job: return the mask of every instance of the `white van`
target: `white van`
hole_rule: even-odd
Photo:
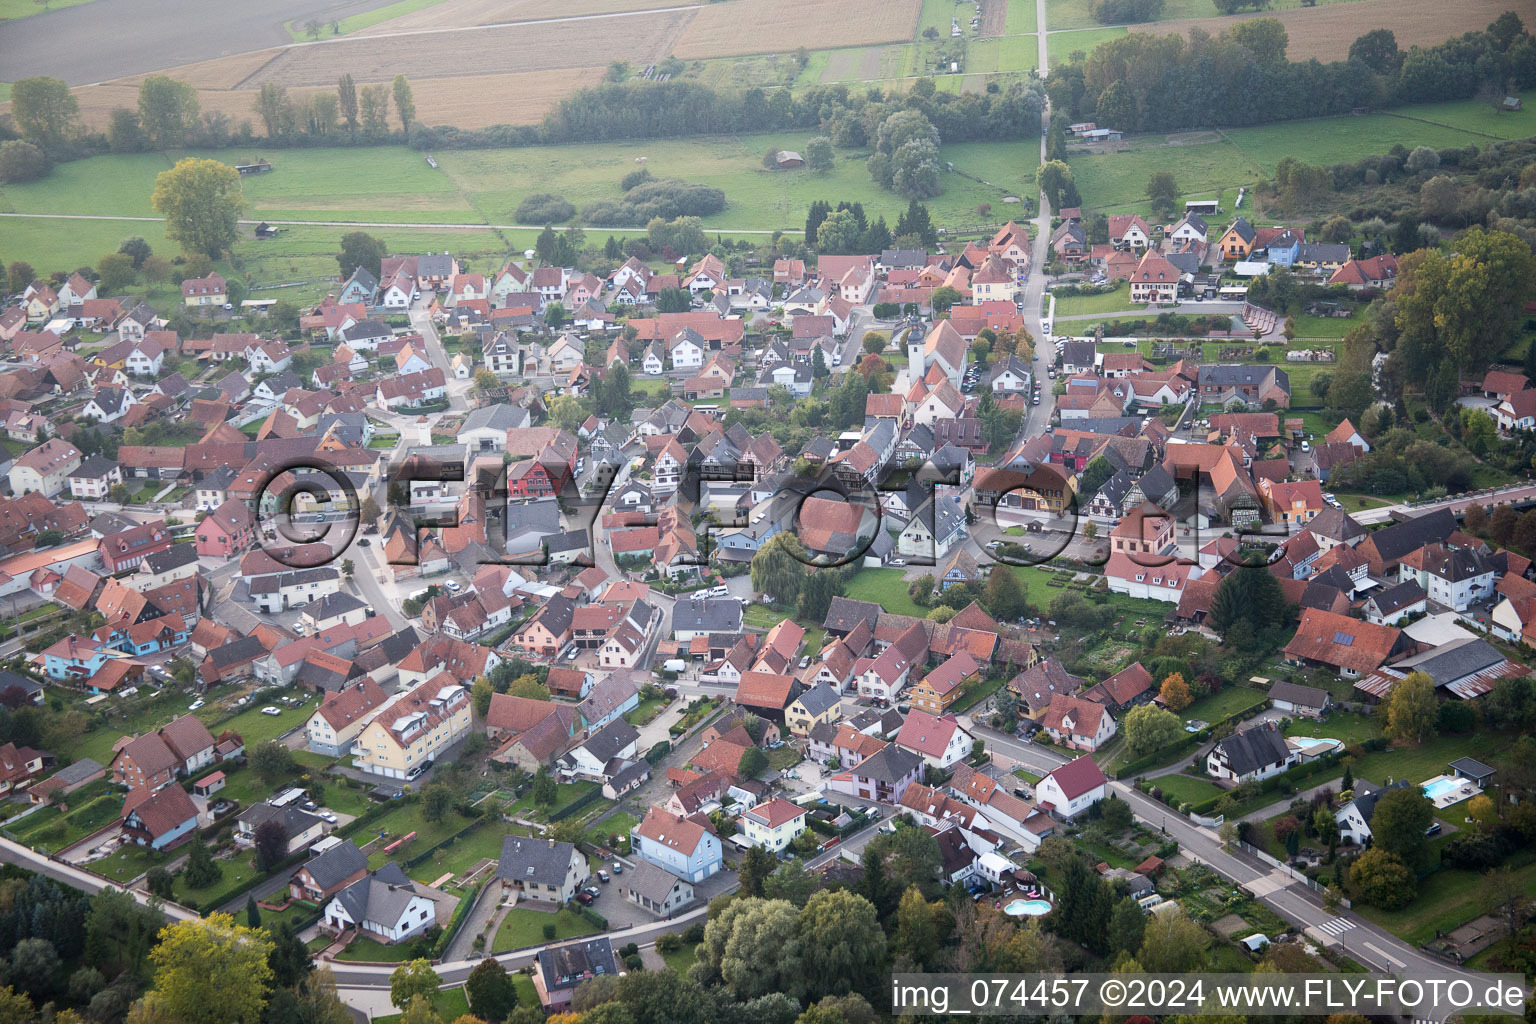
[[[685,661],[679,658],[665,660],[662,667],[664,672],[679,673],[683,672],[686,666]]]
[[[726,585],[722,584],[714,587],[706,592],[706,596],[714,598],[729,596],[729,590]]]

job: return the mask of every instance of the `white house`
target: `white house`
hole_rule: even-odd
[[[939,716],[914,708],[909,712],[895,741],[898,746],[917,754],[931,767],[945,771],[970,755],[974,739],[959,723],[953,713]]]
[[[382,942],[395,943],[412,937],[430,928],[435,922],[435,903],[418,892],[416,887],[395,862],[391,861],[338,893],[325,907],[323,921],[326,927],[337,932],[353,929]]]
[[[765,849],[772,853],[778,853],[788,847],[806,828],[807,814],[805,810],[785,799],[776,797],[747,810],[739,820],[745,841],[748,845]]]
[[[696,331],[690,328],[683,328],[668,341],[669,354],[673,369],[677,370],[696,369],[702,366],[707,346],[705,339]]]
[[[1227,779],[1237,783],[1261,780],[1284,772],[1296,763],[1298,755],[1289,746],[1273,722],[1265,722],[1233,734],[1215,744],[1207,756],[1206,772],[1214,778]]]
[[[1092,758],[1085,755],[1055,769],[1047,775],[1037,784],[1035,793],[1037,805],[1060,817],[1074,817],[1105,797],[1107,779]]]
[[[125,359],[125,369],[131,374],[137,376],[158,376],[163,366],[165,349],[161,344],[153,340],[144,340],[137,343]]]
[[[1339,826],[1341,839],[1346,844],[1364,845],[1372,836],[1370,824],[1373,817],[1376,804],[1381,796],[1390,791],[1408,787],[1409,781],[1400,779],[1385,788],[1377,787],[1363,780],[1356,780],[1353,798],[1336,812],[1336,821]]]

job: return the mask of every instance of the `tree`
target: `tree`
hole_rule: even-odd
[[[1221,636],[1224,645],[1230,645],[1244,653],[1253,653],[1270,649],[1286,624],[1285,603],[1278,580],[1263,567],[1240,567],[1226,576],[1218,585],[1206,623]]]
[[[1009,566],[998,564],[992,567],[980,602],[993,617],[1000,621],[1010,621],[1025,617],[1029,610],[1028,596],[1014,571]]]
[[[797,909],[787,902],[745,897],[734,900],[717,916],[706,924],[704,938],[699,948],[700,958],[720,980],[737,1001],[745,1001],[778,991],[798,1000],[805,991],[804,965],[801,957]]]
[[[39,179],[47,175],[51,168],[48,156],[42,148],[28,141],[13,139],[0,144],[0,183],[17,183]]]
[[[792,603],[797,600],[807,574],[808,553],[798,539],[790,530],[776,535],[753,556],[750,565],[750,576],[754,590],[760,594],[771,595],[777,602]],[[862,375],[849,375],[861,379]]]
[[[174,876],[163,867],[158,865],[150,869],[146,876],[146,889],[152,894],[168,900],[174,897]]]
[[[1489,912],[1502,917],[1510,937],[1518,934],[1528,918],[1530,897],[1526,886],[1509,865],[1503,865],[1486,872],[1483,889],[1485,906]]]
[[[429,960],[419,958],[400,965],[390,976],[390,996],[392,1005],[403,1010],[409,1005],[414,997],[420,995],[430,1000],[436,992],[441,982],[441,978],[433,969]]]
[[[182,873],[188,886],[194,889],[203,889],[219,881],[222,876],[222,867],[213,860],[207,847],[200,837],[196,837],[189,848],[188,862]]]
[[[935,313],[948,312],[962,297],[956,289],[946,284],[933,290],[930,299],[930,304]]]
[[[1210,943],[1210,936],[1202,925],[1188,917],[1181,908],[1167,913],[1150,915],[1146,925],[1143,942],[1136,957],[1146,971],[1153,973],[1180,973],[1198,970],[1203,965],[1205,955]]]
[[[547,304],[544,315],[545,324],[552,329],[559,329],[564,323],[566,319],[566,312],[562,302],[552,302]]]
[[[1350,46],[1348,52],[1348,61],[1363,64],[1377,74],[1385,74],[1395,71],[1400,61],[1400,52],[1393,32],[1388,29],[1376,29],[1357,38]]]
[[[357,88],[350,73],[343,73],[338,81],[337,95],[340,114],[349,131],[356,131],[358,124],[359,109]]]
[[[504,1021],[517,1004],[516,987],[506,969],[493,958],[483,958],[470,973],[464,986],[471,1012],[483,1021],[496,1022]]]
[[[1460,188],[1453,178],[1443,174],[1432,177],[1421,186],[1419,194],[1419,208],[1422,215],[1428,220],[1442,222],[1456,214],[1460,203]]]
[[[814,240],[818,252],[837,255],[851,253],[858,245],[863,231],[852,210],[835,210],[822,220]]]
[[[1108,926],[1112,911],[1112,895],[1107,883],[1093,871],[1084,857],[1071,849],[1061,867],[1061,881],[1057,888],[1057,906],[1051,922],[1054,930],[1064,938],[1080,944],[1101,955],[1108,951]]]
[[[755,846],[748,849],[742,860],[738,873],[741,892],[746,896],[759,897],[764,896],[764,883],[767,877],[773,873],[778,864],[777,858],[763,847]]]
[[[556,782],[545,767],[541,766],[535,775],[531,793],[532,799],[535,805],[547,807],[554,804],[558,796]]]
[[[801,591],[797,605],[797,611],[800,617],[813,621],[821,621],[826,615],[832,598],[840,595],[843,591],[843,579],[841,573],[825,569],[820,571],[807,573],[801,587]]]
[[[415,119],[416,110],[411,87],[404,74],[397,74],[392,83],[392,90],[395,107],[402,125],[402,133],[409,137],[411,124]]]
[[[377,280],[380,274],[382,258],[388,254],[388,247],[385,241],[362,231],[353,231],[342,235],[339,252],[337,258],[341,279],[349,278],[358,267],[364,268]]]
[[[495,691],[489,679],[484,676],[479,676],[473,682],[471,694],[477,716],[483,719],[488,712]]]
[[[1165,216],[1173,212],[1179,193],[1178,187],[1172,172],[1160,171],[1152,174],[1147,186],[1146,193],[1154,209]]]
[[[938,237],[937,229],[932,223],[927,207],[914,199],[910,201],[907,210],[899,217],[894,233],[897,238],[915,236],[923,247],[932,248],[936,246]]]
[[[177,922],[166,926],[149,958],[155,967],[154,991],[145,998],[164,1016],[155,1018],[186,1024],[260,1024],[272,973],[267,962],[272,943],[266,932],[238,926],[229,915],[216,913],[205,919]]]
[[[1050,160],[1041,165],[1037,173],[1037,180],[1051,207],[1059,209],[1064,206],[1076,205],[1077,194],[1073,172],[1067,164],[1059,160]]]
[[[422,815],[427,822],[441,822],[453,804],[453,792],[445,782],[435,780],[426,784],[421,791]]]
[[[133,283],[137,275],[131,256],[121,253],[113,253],[102,256],[97,265],[98,279],[98,290],[100,294],[107,295],[120,291]]]
[[[249,893],[247,901],[246,908],[247,926],[253,929],[261,927],[261,917],[259,908],[254,897],[254,893]]]
[[[107,131],[108,144],[113,153],[140,153],[148,147],[148,138],[144,131],[137,110],[120,107],[114,109],[111,113]]]
[[[811,874],[799,859],[780,864],[774,872],[764,879],[763,892],[766,898],[777,900],[785,900],[798,907],[803,906],[818,887],[817,876]]]
[[[116,252],[129,256],[135,270],[142,268],[144,264],[152,255],[152,250],[149,244],[141,237],[133,237],[123,241]]]
[[[911,199],[925,199],[939,195],[943,190],[940,174],[939,151],[936,144],[926,139],[914,139],[904,144],[890,156],[893,190]]]
[[[1112,953],[1134,953],[1142,947],[1146,928],[1147,916],[1133,897],[1125,896],[1115,903],[1109,922],[1109,948]]]
[[[1434,681],[1424,672],[1412,672],[1393,686],[1388,698],[1386,733],[1399,742],[1422,743],[1434,736],[1438,711]]]
[[[364,86],[360,92],[359,114],[363,132],[369,136],[381,136],[388,132],[388,115],[390,107],[390,97],[389,88],[382,84]]]
[[[917,886],[911,886],[902,895],[896,914],[896,926],[892,941],[893,951],[919,968],[925,968],[935,964],[942,937],[942,905],[928,902]]]
[[[825,136],[816,136],[809,140],[805,149],[805,158],[810,169],[820,172],[830,171],[834,165],[834,154],[831,140]]]
[[[1349,884],[1354,897],[1384,910],[1399,910],[1411,903],[1417,894],[1416,883],[1413,873],[1401,859],[1379,846],[1373,846],[1355,859],[1349,871]]]
[[[1134,816],[1129,804],[1112,793],[1097,805],[1103,823],[1106,828],[1115,833],[1123,833],[1134,826]]]
[[[1237,23],[1229,29],[1228,34],[1235,42],[1247,48],[1259,65],[1283,64],[1286,59],[1286,52],[1288,45],[1288,35],[1282,22],[1274,18],[1258,18]]]
[[[258,868],[263,871],[271,871],[287,857],[289,837],[287,826],[279,819],[274,818],[263,822],[257,826],[253,838]]]
[[[1165,705],[1174,712],[1178,712],[1189,706],[1193,701],[1189,687],[1181,673],[1174,673],[1163,680],[1160,690],[1160,695]]]
[[[847,890],[826,890],[814,894],[799,915],[798,930],[807,994],[812,999],[825,995],[843,995],[853,992],[872,994],[878,986],[878,974],[885,961],[886,941],[875,907],[862,897]]]
[[[250,768],[265,782],[274,784],[298,773],[298,765],[290,751],[278,740],[266,740],[257,744],[248,755]]]
[[[741,777],[747,779],[754,779],[760,776],[769,767],[767,755],[760,748],[753,746],[744,750],[739,760],[737,774]]]
[[[1144,754],[1169,746],[1183,735],[1182,725],[1177,717],[1170,711],[1147,704],[1143,704],[1131,709],[1126,715],[1123,723],[1128,745],[1135,753]]]
[[[184,146],[189,130],[196,126],[199,113],[199,104],[195,90],[187,83],[175,80],[163,75],[151,75],[141,83],[138,95],[138,106],[141,126],[153,147],[162,150]]]
[[[36,273],[32,265],[23,261],[14,261],[7,267],[7,289],[13,293],[19,293],[25,290],[36,278]]]
[[[1428,867],[1429,844],[1426,832],[1433,820],[1433,804],[1416,785],[1403,788],[1389,790],[1378,798],[1371,822],[1371,834],[1373,847],[1385,850],[1398,858],[1412,870],[1422,870]]]
[[[178,162],[173,168],[158,175],[152,198],[153,207],[167,219],[167,236],[178,242],[186,253],[203,253],[215,259],[234,245],[238,218],[245,206],[238,174],[232,166],[212,159],[186,158]]]
[[[16,80],[11,87],[11,114],[16,130],[22,139],[37,146],[50,156],[60,152],[77,132],[79,125],[79,105],[66,82],[53,77],[32,77]]]

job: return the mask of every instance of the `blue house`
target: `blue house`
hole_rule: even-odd
[[[128,625],[102,627],[92,636],[100,645],[136,657],[171,649],[187,642],[190,634],[181,615],[172,615]]]
[[[171,785],[152,792],[142,788],[131,791],[125,802],[123,812],[123,831],[130,841],[157,851],[169,850],[183,841],[197,828],[198,811],[187,792],[178,785]]]
[[[369,271],[362,267],[357,267],[343,286],[338,296],[338,302],[342,304],[359,303],[372,308],[376,303],[378,284],[377,278]]]
[[[1296,261],[1301,241],[1294,232],[1287,230],[1273,238],[1268,245],[1269,262],[1273,265],[1291,267]]]
[[[722,864],[722,849],[720,841],[701,814],[682,818],[660,807],[652,806],[643,822],[631,830],[632,850],[637,856],[689,882],[698,882],[720,871]]]
[[[57,642],[44,652],[44,671],[49,678],[64,681],[78,681],[93,675],[111,658],[115,656],[112,648],[75,635],[71,635]]]

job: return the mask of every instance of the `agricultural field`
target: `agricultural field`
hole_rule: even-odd
[[[1295,62],[1314,58],[1325,62],[1346,59],[1351,42],[1375,28],[1391,28],[1399,47],[1406,52],[1411,46],[1437,44],[1469,30],[1484,28],[1510,6],[1508,0],[1470,0],[1456,4],[1454,17],[1447,16],[1447,8],[1441,0],[1353,0],[1304,8],[1295,3],[1274,3],[1269,10],[1218,18],[1209,4],[1204,14],[1132,26],[1130,31],[1185,34],[1197,27],[1215,36],[1238,21],[1259,17],[1274,17],[1282,23],[1289,37],[1288,57]],[[1186,0],[1170,0],[1167,8],[1170,12],[1186,4]],[[1198,7],[1199,0],[1187,0]],[[1054,23],[1048,13],[1048,24]]]
[[[304,41],[309,39],[351,34],[381,23],[440,5],[444,0],[397,0],[397,2],[363,13],[346,17],[330,24],[317,23],[315,35],[310,33],[311,18],[295,19],[284,26],[295,41]]]
[[[1066,63],[1074,51],[1088,52],[1101,43],[1124,36],[1127,30],[1123,27],[1094,28],[1079,30],[1057,31],[1048,14],[1047,21],[1048,30],[1047,43],[1048,57],[1051,65]]]
[[[686,21],[670,53],[681,59],[727,56],[732,54],[792,51],[798,47],[813,48],[833,37],[846,46],[905,41],[914,37],[918,19],[920,0],[864,0],[852,3],[842,0],[733,0],[729,3],[708,4]],[[617,24],[634,27],[671,16],[659,14],[611,20]],[[585,39],[580,46],[586,52],[609,52]],[[606,22],[583,22],[576,30],[585,35],[585,27]]]
[[[1182,194],[1204,193],[1259,180],[1263,172],[1244,151],[1217,132],[1192,132],[1169,136],[1139,136],[1112,152],[1071,152],[1068,158],[1086,209],[1119,209],[1146,204],[1146,187],[1152,173],[1172,168]]]
[[[1227,130],[1221,133],[1267,176],[1272,175],[1279,161],[1288,155],[1308,164],[1329,165],[1385,153],[1398,143],[1410,149],[1418,145],[1442,148],[1486,144],[1486,140],[1445,124],[1382,113],[1279,123],[1259,127]]]
[[[0,21],[11,21],[42,13],[46,10],[56,10],[77,5],[90,0],[50,0],[46,7],[40,6],[37,0],[0,0]]]
[[[355,31],[368,35],[532,21],[552,18],[630,12],[677,5],[674,0],[399,0],[387,7],[342,21],[343,32]],[[369,26],[348,24],[365,18],[374,18]]]

